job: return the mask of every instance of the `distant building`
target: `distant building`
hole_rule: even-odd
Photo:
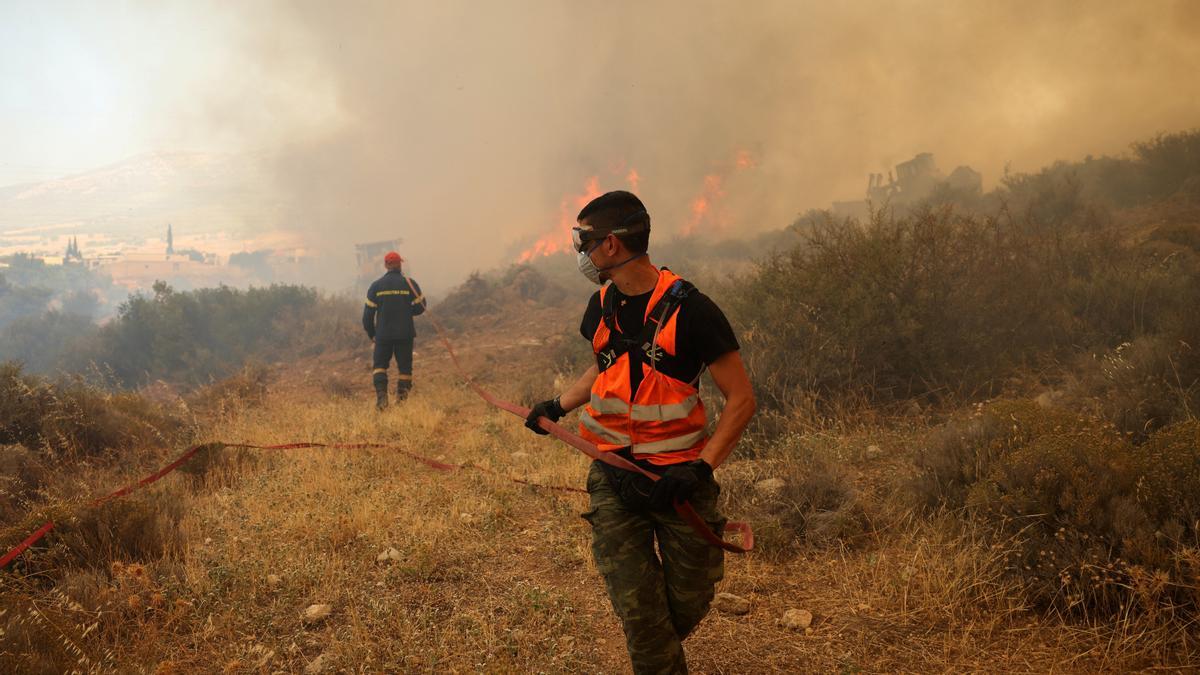
[[[306,284],[311,282],[311,270],[313,259],[307,249],[296,247],[297,248],[274,249],[264,261],[270,270],[273,281],[279,283]]]
[[[244,281],[246,276],[242,271],[227,265],[218,265],[215,256],[207,256],[200,262],[188,255],[180,254],[167,255],[152,253],[129,253],[120,255],[98,257],[85,261],[89,268],[108,274],[114,283],[131,289],[148,288],[158,279],[190,287],[214,286],[221,284],[235,284]]]

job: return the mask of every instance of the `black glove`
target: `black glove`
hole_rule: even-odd
[[[549,434],[538,425],[538,421],[540,417],[545,417],[554,422],[556,422],[567,413],[561,405],[559,398],[556,398],[540,402],[534,405],[526,419],[525,426],[539,435],[545,435]]]
[[[650,498],[653,509],[664,510],[670,507],[676,502],[686,501],[704,481],[711,479],[713,474],[713,469],[707,462],[701,459],[673,465],[666,470],[655,484]]]

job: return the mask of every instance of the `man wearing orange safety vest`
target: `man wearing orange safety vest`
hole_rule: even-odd
[[[666,268],[656,269],[647,256],[651,220],[642,202],[632,193],[616,190],[595,198],[578,214],[574,237],[581,273],[602,287],[590,300],[580,331],[590,343],[596,362],[569,389],[556,398],[534,405],[526,426],[544,435],[536,420],[544,416],[554,421],[582,405],[581,434],[604,452],[615,452],[662,477],[658,481],[594,461],[587,480],[591,508],[582,516],[593,526],[593,555],[614,609],[622,621],[634,673],[684,673],[687,669],[681,643],[707,613],[723,571],[723,551],[702,538],[672,508],[673,502],[687,500],[719,536],[726,522],[715,509],[719,490],[712,473],[730,454],[754,412],[756,404],[731,326],[719,308],[706,296]],[[707,415],[698,390],[700,376],[706,368],[726,400],[712,436],[707,433]]]
[[[377,395],[376,406],[380,411],[388,407],[388,368],[394,355],[399,373],[396,391],[397,401],[406,399],[412,386],[413,349],[415,334],[413,317],[426,311],[426,302],[418,284],[402,273],[403,258],[393,250],[384,256],[386,273],[369,286],[362,318],[363,329],[374,343],[373,358],[373,382]]]

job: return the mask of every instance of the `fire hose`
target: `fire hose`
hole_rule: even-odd
[[[190,447],[174,460],[157,471],[137,481],[92,501],[89,505],[95,507],[128,495],[141,488],[156,482],[182,466],[204,448],[216,446],[250,449],[273,450],[316,448],[341,449],[386,449],[395,451],[438,470],[449,471],[471,468],[489,473],[497,473],[487,468],[473,463],[452,464],[421,456],[394,445],[375,443],[331,443],[303,442],[274,445],[211,442]],[[624,470],[642,474],[652,481],[660,480],[659,476],[614,453],[600,451],[594,444],[543,416],[538,422],[539,426],[550,434],[594,459]],[[734,553],[745,553],[753,548],[753,533],[747,523],[730,521],[726,526],[727,530],[740,533],[743,544],[739,545],[726,541],[715,533],[687,501],[676,501],[673,506],[677,514],[710,544]],[[462,367],[454,350],[439,322],[430,317],[437,333],[439,340],[450,356],[454,368],[461,378],[487,403],[524,419],[529,415],[530,409],[498,398],[475,382]],[[46,521],[0,559],[0,569],[4,568],[55,528],[54,521]],[[535,487],[578,493],[587,493],[580,488],[544,485],[518,478],[506,477],[510,481]]]
[[[453,464],[422,456],[394,445],[370,442],[352,443],[335,443],[301,442],[272,445],[261,445],[245,443],[227,443],[216,441],[192,446],[159,470],[137,481],[89,502],[87,506],[96,507],[119,498],[124,497],[141,488],[156,482],[185,464],[205,448],[220,447],[265,450],[279,450],[321,448],[343,450],[370,449],[383,449],[397,452],[437,470],[450,471],[473,469],[505,478],[513,482],[538,488],[567,492],[586,494],[586,490],[567,486],[547,485],[514,477],[504,476],[486,467],[473,463]],[[52,521],[46,521],[0,559],[0,568],[6,567],[18,556],[54,529],[57,525]]]
[[[593,459],[623,470],[641,474],[652,481],[660,481],[660,476],[612,452],[603,452],[590,442],[547,418],[541,416],[538,421],[539,427]],[[753,533],[748,523],[731,521],[726,524],[726,529],[741,534],[742,545],[734,544],[725,540],[713,531],[687,500],[674,502],[673,507],[678,515],[698,534],[710,544],[734,553],[745,553],[753,549]],[[524,419],[529,415],[530,409],[500,399],[476,383],[459,363],[457,356],[438,320],[430,317],[439,339],[451,358],[454,368],[462,379],[483,399],[490,404]]]

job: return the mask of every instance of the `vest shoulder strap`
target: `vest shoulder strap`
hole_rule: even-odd
[[[649,313],[648,318],[639,334],[634,338],[617,339],[614,324],[608,324],[610,310],[615,316],[615,308],[611,307],[613,294],[607,294],[605,301],[605,320],[613,334],[608,343],[600,353],[605,357],[603,361],[611,366],[622,355],[635,348],[649,348],[660,326],[665,325],[678,310],[684,300],[696,289],[694,285],[683,279],[677,279],[660,298]]]
[[[605,291],[612,290],[607,288],[601,289],[602,322],[608,327],[611,332],[615,334],[618,330],[616,319],[615,293]]]

